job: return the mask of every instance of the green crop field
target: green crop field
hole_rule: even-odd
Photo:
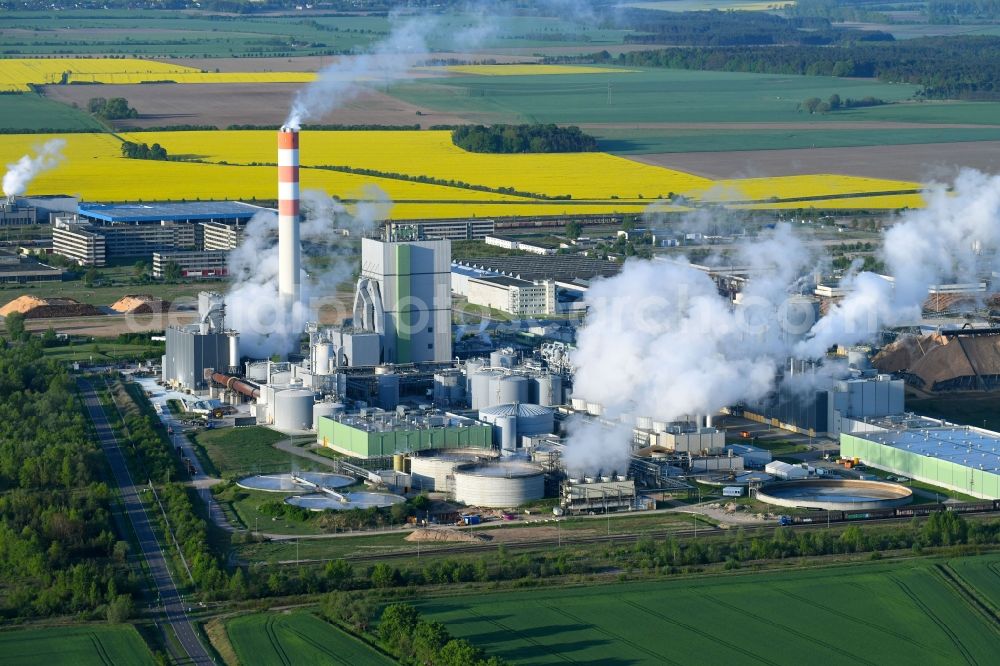
[[[18,130],[25,131],[48,130],[67,131],[91,129],[103,131],[105,128],[96,120],[84,112],[66,105],[45,98],[35,93],[20,93],[0,94],[0,126],[7,130]]]
[[[180,57],[250,57],[322,54],[351,51],[385,37],[390,27],[387,18],[374,16],[239,16],[147,11],[101,11],[76,10],[53,14],[18,12],[5,17],[4,31],[0,31],[0,49],[6,55],[60,54],[125,54]],[[479,46],[487,48],[504,47],[582,46],[595,48],[622,43],[626,30],[604,29],[551,17],[501,17]],[[438,17],[439,25],[428,38],[430,49],[452,51],[455,47],[454,35],[465,30],[475,31],[478,18],[462,15]]]
[[[163,346],[155,345],[117,344],[108,340],[108,342],[92,343],[68,346],[51,347],[44,350],[45,357],[54,360],[67,362],[78,361],[94,361],[115,360],[123,358],[138,358],[148,353],[155,352],[163,353]]]
[[[142,665],[155,663],[150,652],[134,628],[126,625],[96,626],[64,627],[8,631],[0,632],[0,661],[7,666],[34,666],[38,664],[49,666],[107,666],[117,664]]]
[[[967,603],[935,570],[934,563],[926,560],[785,573],[736,575],[709,579],[611,585],[555,590],[543,590],[431,600],[417,605],[427,619],[444,622],[453,635],[471,640],[480,647],[515,664],[555,664],[569,661],[606,664],[768,663],[773,664],[851,664],[918,663],[922,664],[993,663],[1000,635],[997,624]]]
[[[871,80],[842,78],[660,69],[646,69],[603,74],[493,77],[487,76],[467,76],[411,82],[391,87],[389,94],[413,103],[453,113],[485,116],[511,122],[596,123],[781,122],[819,122],[860,119],[860,113],[842,117],[837,113],[812,115],[797,111],[798,104],[809,97],[827,98],[835,92],[844,98],[872,96],[891,101],[907,100],[920,88],[914,85],[881,83]]]
[[[949,127],[904,129],[816,129],[804,128],[800,130],[741,129],[734,123],[731,129],[633,129],[610,127],[590,127],[586,132],[598,138],[600,150],[621,155],[633,154],[704,152],[726,152],[730,151],[869,146],[967,142],[1000,140],[1000,127],[958,128]]]
[[[1000,556],[993,555],[974,558],[959,558],[948,561],[947,565],[968,587],[974,590],[991,605],[995,611],[1000,611]]]
[[[226,629],[235,652],[244,666],[283,664],[341,664],[345,666],[373,666],[390,665],[396,662],[352,636],[308,613],[297,612],[284,614],[256,614],[239,617],[227,622]]]
[[[288,453],[274,448],[273,444],[289,437],[264,427],[228,428],[202,431],[192,437],[198,447],[202,448],[207,455],[215,472],[221,475],[228,475],[242,473],[254,473],[261,470],[272,472],[284,465],[284,471],[290,471],[292,461],[302,461],[301,467],[310,468],[310,463]]]

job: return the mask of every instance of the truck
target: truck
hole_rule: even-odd
[[[482,520],[480,515],[472,514],[466,515],[461,515],[461,524],[466,525],[477,525],[481,524]]]

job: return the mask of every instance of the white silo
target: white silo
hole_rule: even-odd
[[[491,394],[492,382],[503,375],[502,371],[492,369],[482,368],[471,375],[471,385],[470,400],[472,409],[481,409],[496,404],[496,400],[493,396],[495,392]]]
[[[315,399],[314,393],[306,389],[296,388],[276,392],[274,398],[274,426],[279,429],[286,430],[309,430],[313,423],[313,407]]]
[[[532,399],[538,404],[545,406],[559,405],[563,404],[562,389],[562,378],[558,375],[546,373],[533,378],[534,389]]]
[[[319,342],[314,347],[313,372],[317,375],[327,375],[331,373],[332,361],[334,354],[333,344],[326,342]]]
[[[465,386],[466,394],[471,400],[472,390],[472,376],[486,365],[482,359],[474,358],[466,361],[463,368],[463,372],[465,377]]]
[[[313,430],[318,428],[319,419],[322,417],[333,417],[344,412],[345,407],[342,403],[336,402],[324,402],[316,402],[313,407]]]
[[[520,403],[530,403],[530,382],[527,377],[519,375],[499,375],[491,380],[490,389],[489,406],[501,404]]]

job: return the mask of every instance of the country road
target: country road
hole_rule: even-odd
[[[94,426],[120,492],[125,509],[137,538],[152,581],[156,588],[165,616],[165,621],[173,630],[190,663],[207,666],[214,663],[199,639],[198,635],[187,616],[184,603],[173,580],[160,544],[157,540],[149,517],[139,496],[140,490],[134,483],[115,435],[101,406],[97,395],[90,383],[81,381],[85,407]]]

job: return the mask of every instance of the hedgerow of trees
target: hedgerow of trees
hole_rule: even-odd
[[[576,126],[562,127],[552,124],[533,124],[513,125],[497,124],[492,126],[474,125],[460,126],[452,131],[452,140],[455,145],[467,151],[481,153],[541,153],[592,152],[598,149],[596,138],[586,134]]]

